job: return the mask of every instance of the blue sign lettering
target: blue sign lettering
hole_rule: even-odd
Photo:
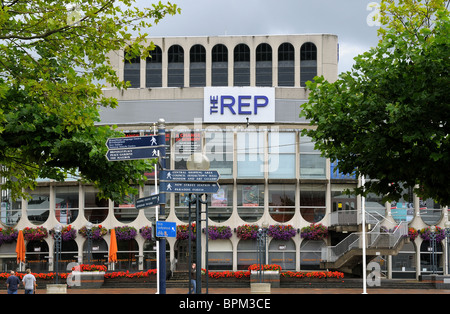
[[[255,96],[254,101],[254,110],[255,116],[258,112],[258,107],[266,107],[268,105],[269,101],[267,97],[265,96]],[[263,101],[263,103],[258,102],[261,98]]]
[[[275,89],[271,87],[204,87],[204,122],[240,122],[244,121],[247,116],[253,123],[264,122],[275,122]]]
[[[251,113],[251,111],[246,111],[242,110],[242,107],[250,107],[250,103],[245,103],[244,100],[247,99],[251,99],[251,96],[245,95],[243,96],[238,96],[238,101],[239,111],[238,109],[239,114],[250,115]]]
[[[225,96],[221,96],[221,113],[223,116],[224,112],[224,108],[227,107],[234,116],[236,114],[233,108],[233,107],[235,103],[235,99],[233,96],[223,95]]]

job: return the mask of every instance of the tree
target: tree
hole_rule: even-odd
[[[383,0],[381,4],[381,28],[379,32],[380,40],[378,45],[355,58],[355,64],[350,71],[340,74],[338,80],[331,83],[320,77],[307,84],[310,93],[308,102],[302,105],[302,114],[317,128],[303,131],[315,141],[317,149],[333,161],[337,161],[340,171],[374,179],[367,181],[365,187],[356,189],[356,193],[372,192],[386,196],[386,200],[397,200],[402,196],[403,186],[414,188],[416,193],[423,198],[432,198],[443,205],[450,204],[450,186],[447,181],[450,170],[450,108],[448,95],[450,62],[448,0],[410,0],[406,1]]]
[[[78,174],[81,179],[93,183],[101,189],[103,196],[121,201],[125,195],[136,191],[130,185],[141,184],[145,181],[144,170],[150,170],[153,164],[149,161],[108,162],[105,157],[106,150],[106,138],[124,136],[113,128],[93,125],[99,120],[99,110],[103,107],[116,107],[117,99],[103,97],[102,90],[105,84],[118,88],[127,88],[127,83],[119,80],[107,57],[108,52],[127,48],[127,59],[139,56],[145,58],[154,45],[145,43],[146,33],[140,32],[168,15],[174,15],[180,11],[175,4],[154,4],[149,8],[142,9],[134,8],[134,1],[124,0],[120,1],[106,0],[82,1],[69,0],[63,1],[41,0],[30,1],[14,0],[0,0],[0,165],[0,174],[5,181],[1,189],[9,189],[13,198],[23,196],[22,189],[33,189],[39,176],[61,181],[69,174]]]

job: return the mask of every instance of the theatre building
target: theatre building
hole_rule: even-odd
[[[164,119],[166,131],[166,169],[187,169],[186,162],[193,153],[202,153],[208,157],[211,169],[220,173],[218,192],[207,195],[208,211],[208,227],[229,233],[207,238],[202,232],[202,267],[208,262],[209,270],[244,270],[257,261],[257,239],[245,237],[252,225],[268,228],[265,258],[267,263],[280,265],[283,270],[304,270],[335,269],[360,275],[361,254],[358,250],[362,220],[361,207],[366,209],[367,251],[368,261],[374,260],[380,267],[382,275],[391,278],[416,278],[421,274],[448,273],[447,245],[444,231],[448,216],[447,210],[432,200],[420,199],[411,193],[411,198],[394,203],[384,203],[381,196],[370,195],[364,199],[344,193],[361,183],[354,175],[340,173],[337,165],[322,157],[309,137],[302,134],[302,130],[311,127],[308,121],[299,117],[301,104],[307,101],[305,82],[321,75],[331,82],[337,79],[339,54],[338,37],[330,34],[293,35],[148,38],[156,45],[149,58],[124,61],[124,51],[114,51],[109,57],[119,76],[132,84],[127,90],[104,88],[105,96],[118,98],[119,106],[114,109],[101,109],[101,125],[116,125],[127,136],[153,135],[159,119]],[[51,231],[57,223],[79,230],[89,222],[110,229],[120,226],[134,227],[138,232],[132,240],[118,239],[118,261],[114,269],[135,271],[156,268],[155,242],[144,237],[138,230],[151,225],[155,218],[155,207],[136,210],[133,199],[126,204],[98,200],[94,187],[80,183],[75,178],[64,183],[42,180],[29,201],[8,199],[7,191],[2,191],[1,226],[19,229],[41,227]],[[28,264],[35,272],[53,270],[53,238],[49,236],[40,240],[26,241],[26,256]],[[188,225],[188,195],[184,193],[167,193],[166,221],[176,222],[180,230]],[[180,271],[188,268],[188,241],[181,236],[167,238],[167,257],[171,270]],[[76,238],[62,242],[61,270],[70,262],[85,262],[87,257],[87,239],[79,234]],[[92,261],[110,266],[107,259],[110,237],[109,233],[92,241]],[[3,272],[15,267],[15,242],[0,244],[0,263]],[[435,250],[430,250],[432,240],[424,235],[409,239],[408,228],[420,229],[438,226],[445,236],[437,235]],[[139,197],[150,196],[155,190],[154,174],[149,171],[147,184],[140,191]],[[303,232],[305,227],[319,229],[322,225],[327,233]]]

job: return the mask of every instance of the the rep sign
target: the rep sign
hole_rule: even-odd
[[[271,87],[204,87],[204,122],[209,123],[241,123],[246,122],[247,117],[251,123],[271,123],[275,122],[275,89]]]

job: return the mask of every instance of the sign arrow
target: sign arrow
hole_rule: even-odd
[[[124,149],[116,149],[108,150],[106,157],[108,161],[120,161],[129,160],[148,159],[157,158],[160,154],[160,150],[165,148],[159,147],[148,147],[144,148]]]
[[[160,182],[160,191],[168,193],[216,193],[219,188],[219,183],[202,183],[194,182],[196,183],[184,182]]]
[[[135,201],[135,205],[136,209],[140,209],[150,207],[159,205],[160,200],[160,196],[159,194],[155,194],[147,197],[140,198]]]
[[[160,174],[160,178],[162,181],[181,182],[217,182],[219,179],[219,175],[218,171],[212,170],[163,170]]]
[[[150,147],[159,146],[158,136],[153,135],[151,136],[141,136],[127,137],[113,138],[109,138],[106,142],[106,146],[110,149],[118,149],[146,147]]]

